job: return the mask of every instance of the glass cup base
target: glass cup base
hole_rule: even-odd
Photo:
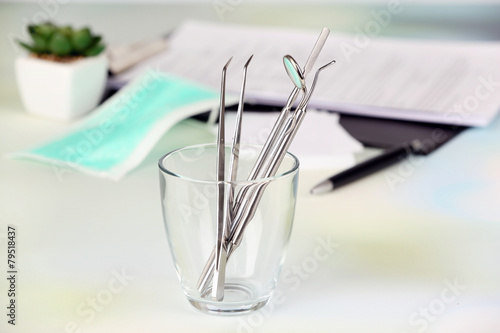
[[[226,283],[224,290],[224,300],[219,302],[210,299],[211,289],[210,287],[203,295],[207,298],[195,299],[188,295],[187,297],[192,306],[203,312],[214,315],[221,315],[225,316],[246,314],[257,310],[264,306],[269,300],[270,296],[262,298],[255,299],[253,291],[249,288],[241,284],[233,283]]]

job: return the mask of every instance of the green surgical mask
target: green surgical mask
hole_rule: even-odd
[[[117,180],[139,165],[166,131],[181,120],[208,110],[217,108],[219,104],[219,93],[210,89],[174,76],[148,70],[140,77],[123,88],[95,110],[93,114],[77,129],[60,138],[25,152],[13,153],[12,157],[33,159],[49,163],[55,166],[73,168],[89,174]]]

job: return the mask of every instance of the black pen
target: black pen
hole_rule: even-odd
[[[412,142],[404,144],[388,150],[382,154],[361,163],[335,175],[319,183],[311,189],[311,194],[318,194],[328,192],[343,186],[382,169],[398,162],[404,159],[411,154],[426,154],[422,149],[422,143],[418,140],[413,140]]]

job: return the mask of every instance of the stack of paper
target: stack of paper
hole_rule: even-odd
[[[491,121],[500,109],[500,42],[452,42],[378,38],[362,35],[342,35],[332,32],[316,64],[320,66],[333,59],[338,63],[321,74],[320,83],[310,105],[317,108],[372,116],[461,125],[485,126]],[[282,57],[290,53],[300,64],[304,64],[310,51],[320,31],[296,31],[288,29],[237,26],[189,21],[176,29],[165,52],[151,58],[140,66],[113,79],[113,84],[120,85],[134,77],[145,67],[161,70],[203,83],[217,89],[220,84],[220,73],[223,66],[230,57],[234,57],[228,71],[228,91],[237,91],[240,86],[242,65],[251,54],[255,54],[248,71],[247,97],[256,102],[283,106],[293,86],[283,70]],[[312,80],[313,72],[308,79]]]

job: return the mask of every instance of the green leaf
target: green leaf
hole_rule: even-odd
[[[93,56],[95,56],[101,53],[105,48],[106,47],[102,44],[98,44],[94,46],[86,51],[85,51],[84,55],[88,57]]]
[[[55,55],[64,56],[68,55],[71,51],[72,49],[70,41],[66,36],[58,31],[59,32],[55,32],[51,39],[49,43],[49,51]]]
[[[74,33],[72,27],[70,26],[66,26],[61,28],[60,29],[59,27],[58,32],[64,35],[68,38],[72,38],[71,37],[73,34]]]
[[[101,42],[102,38],[99,36],[92,36],[92,40],[90,44],[89,48],[91,48],[95,46],[100,42]]]
[[[27,44],[24,42],[17,40],[18,44],[28,50],[29,52],[34,53],[39,53],[36,48],[32,46]]]
[[[32,37],[35,44],[35,48],[40,52],[46,52],[48,49],[48,42],[46,39],[39,35],[33,35]]]
[[[105,48],[104,44],[100,42],[103,39],[99,36],[94,36],[88,26],[79,30],[75,30],[69,25],[60,27],[48,21],[37,25],[28,25],[28,31],[34,43],[29,44],[18,41],[19,44],[27,50],[38,54],[43,53],[48,53],[63,57],[69,55],[75,55],[94,56],[100,54]]]
[[[92,42],[92,38],[90,32],[88,28],[85,28],[75,32],[72,36],[71,41],[73,46],[75,50],[81,52],[85,50],[90,47]]]
[[[47,41],[50,39],[57,29],[53,24],[49,23],[45,23],[34,27],[36,34],[43,38]]]
[[[27,29],[30,35],[33,36],[36,32],[36,26],[34,25],[29,25]]]

